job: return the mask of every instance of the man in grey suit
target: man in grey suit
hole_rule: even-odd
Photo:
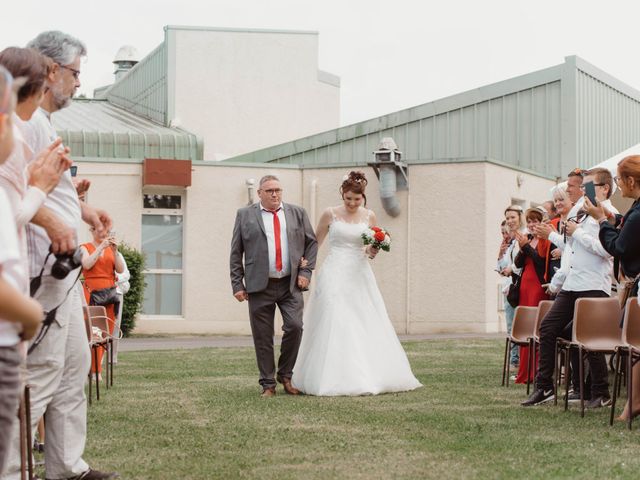
[[[272,175],[266,175],[260,181],[258,192],[260,202],[238,210],[233,231],[230,256],[230,272],[233,294],[238,301],[248,300],[250,321],[260,375],[259,382],[262,388],[262,396],[270,397],[276,394],[276,378],[273,341],[275,308],[277,304],[283,318],[283,335],[277,373],[277,381],[282,383],[286,393],[294,395],[300,393],[291,384],[291,378],[302,335],[303,299],[302,291],[308,288],[317,255],[317,242],[305,210],[298,206],[282,203],[282,189],[279,179]],[[307,261],[301,266],[302,258]]]

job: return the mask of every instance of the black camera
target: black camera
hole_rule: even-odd
[[[58,280],[64,279],[70,272],[81,266],[82,256],[82,251],[78,247],[72,254],[55,254],[56,259],[51,268],[51,275]]]

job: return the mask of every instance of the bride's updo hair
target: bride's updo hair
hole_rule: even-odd
[[[360,171],[351,171],[348,175],[344,177],[340,189],[340,193],[343,198],[345,193],[350,192],[357,194],[363,195],[365,207],[366,205],[366,199],[365,190],[368,182],[366,178],[364,173]]]

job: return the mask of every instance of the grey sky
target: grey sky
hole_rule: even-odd
[[[639,1],[550,0],[524,1],[512,0],[412,0],[150,0],[70,1],[6,0],[3,4],[13,5],[14,14],[3,5],[0,47],[24,44],[42,30],[59,29],[81,38],[88,45],[89,57],[83,67],[81,92],[91,95],[95,87],[111,83],[113,68],[111,62],[120,45],[131,44],[144,56],[163,41],[163,26],[168,24],[221,27],[314,30],[319,32],[319,67],[341,77],[341,124],[347,124],[388,113],[563,62],[565,56],[576,54],[621,80],[640,90],[640,66],[637,49]]]

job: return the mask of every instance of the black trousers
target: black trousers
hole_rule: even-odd
[[[553,375],[555,364],[555,345],[557,337],[562,337],[566,327],[572,322],[573,318],[576,300],[580,298],[596,298],[609,297],[605,292],[598,290],[576,292],[561,290],[556,297],[552,307],[542,321],[540,328],[540,355],[538,372],[536,378],[536,388],[548,390],[553,388]],[[604,354],[591,352],[588,356],[591,381],[591,397],[608,396],[608,372]]]

